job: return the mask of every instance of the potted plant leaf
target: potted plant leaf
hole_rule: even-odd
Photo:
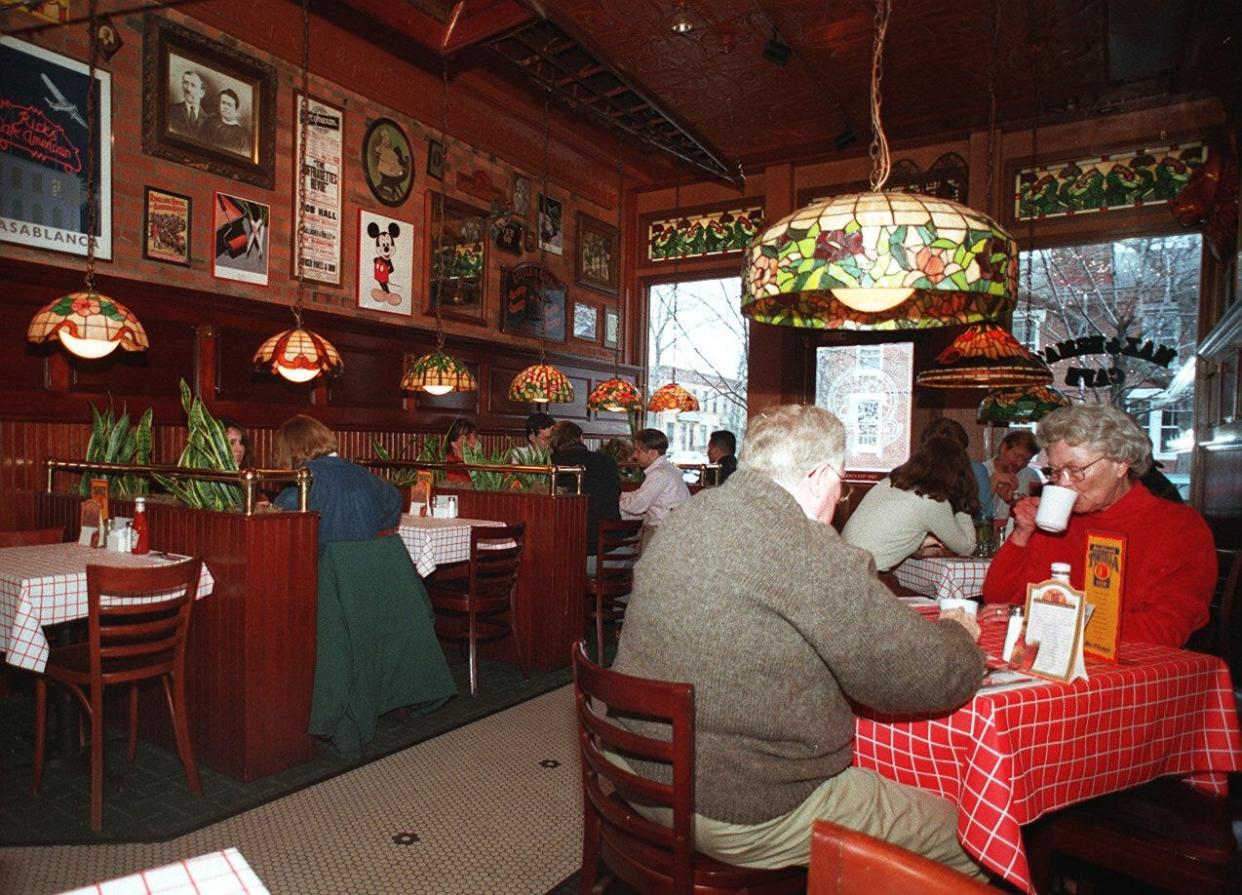
[[[123,405],[121,417],[116,417],[111,406],[103,414],[92,404],[92,432],[85,451],[85,460],[93,462],[148,465],[151,458],[153,409],[148,408],[135,426],[131,424],[127,408]],[[148,483],[144,477],[133,474],[94,474],[89,471],[80,480],[79,492],[84,495],[90,494],[90,481],[92,477],[106,479],[109,484],[109,493],[115,496],[124,497],[147,493]]]
[[[222,424],[211,415],[200,398],[192,394],[188,385],[183,379],[180,384],[182,405],[187,417],[187,444],[178,461],[178,466],[223,471],[237,471],[238,467]],[[224,511],[237,509],[242,503],[242,491],[239,485],[180,477],[156,476],[157,480],[184,504],[190,508]]]

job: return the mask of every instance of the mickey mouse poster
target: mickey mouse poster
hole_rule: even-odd
[[[414,227],[411,223],[360,210],[358,241],[358,284],[356,301],[359,308],[410,316],[413,308],[411,293],[414,281],[413,268]]]

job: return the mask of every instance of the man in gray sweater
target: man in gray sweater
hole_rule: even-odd
[[[751,420],[737,472],[723,486],[700,493],[665,520],[639,562],[614,669],[632,675],[695,684],[696,845],[700,851],[731,864],[756,867],[777,867],[808,863],[812,820],[822,817],[895,843],[978,877],[985,875],[956,842],[956,807],[950,802],[851,765],[855,725],[852,703],[883,712],[947,712],[973,697],[986,671],[973,620],[961,615],[933,624],[901,604],[877,578],[871,554],[845,543],[829,524],[840,493],[845,431],[835,416],[815,406],[783,405]],[[631,727],[652,731],[652,723],[629,720]],[[654,766],[637,763],[640,772],[651,773]]]

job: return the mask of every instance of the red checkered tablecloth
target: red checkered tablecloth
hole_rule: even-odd
[[[420,576],[427,577],[440,565],[467,561],[470,556],[470,529],[475,526],[497,527],[505,525],[500,521],[476,519],[424,517],[403,513],[397,532],[407,548]]]
[[[62,895],[181,895],[266,895],[269,891],[236,848],[228,849],[184,860],[124,877],[61,893]]]
[[[989,559],[969,557],[932,557],[922,558],[910,557],[891,570],[901,585],[916,592],[940,599],[954,598],[961,599],[981,596],[983,583],[990,563]]]
[[[991,870],[1029,892],[1031,884],[1019,826],[1070,804],[1138,785],[1164,775],[1186,775],[1195,786],[1223,796],[1226,772],[1242,770],[1242,745],[1229,671],[1220,658],[1150,644],[1125,644],[1116,665],[1087,658],[1088,680],[1065,684],[1050,682],[977,695],[969,704],[946,716],[914,719],[881,716],[858,718],[854,764],[945,797],[959,806],[958,835],[967,850]],[[980,643],[991,656],[1000,653],[1005,624],[986,623]]]
[[[0,646],[5,652],[9,664],[39,672],[43,672],[48,655],[48,644],[43,632],[43,626],[84,618],[88,615],[86,572],[87,564],[135,567],[183,560],[188,557],[157,554],[135,555],[94,548],[73,543],[55,544],[0,548]],[[205,563],[202,569],[197,597],[201,598],[211,593],[215,583]]]

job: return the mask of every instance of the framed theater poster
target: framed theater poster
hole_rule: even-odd
[[[145,189],[143,241],[143,258],[184,266],[190,266],[192,201],[189,197],[148,186]]]
[[[292,223],[293,249],[291,256],[293,275],[311,281],[334,285],[341,284],[342,226],[342,174],[344,110],[312,97],[306,103],[306,146],[301,146],[303,130],[299,121],[302,105],[302,95],[295,92],[294,134],[296,150],[292,208],[297,209],[300,200],[304,202],[305,231],[302,238],[300,257],[298,249],[298,216],[294,214]]]

